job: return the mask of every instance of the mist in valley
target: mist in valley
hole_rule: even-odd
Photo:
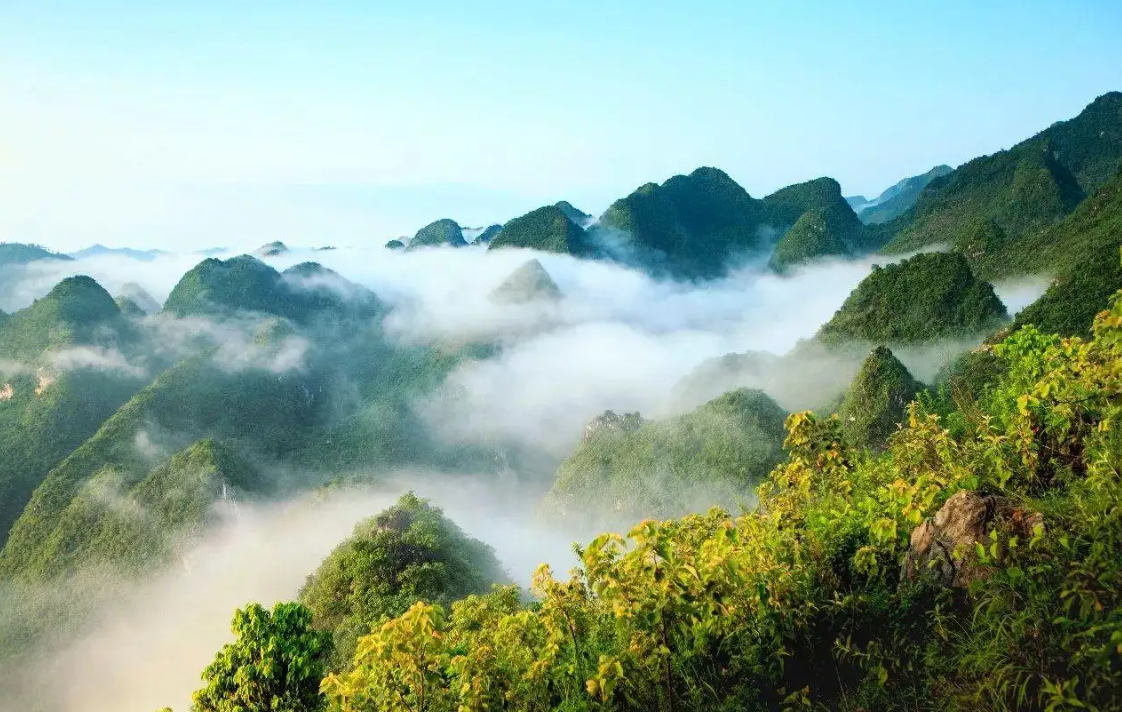
[[[657,419],[683,413],[734,387],[764,389],[786,410],[822,406],[841,394],[860,365],[861,349],[852,358],[815,349],[806,343],[880,259],[819,262],[782,277],[749,267],[703,285],[658,280],[618,265],[521,250],[437,249],[400,253],[379,248],[299,249],[264,261],[280,270],[311,259],[375,293],[389,308],[380,329],[398,345],[494,343],[497,355],[463,361],[435,391],[416,398],[412,408],[433,437],[451,443],[504,442],[538,453],[542,472],[477,477],[474,473],[370,472],[349,479],[377,483],[307,492],[325,481],[324,473],[295,471],[264,462],[286,485],[281,500],[218,504],[218,525],[183,546],[185,552],[172,566],[138,584],[110,580],[108,600],[94,599],[77,641],[53,641],[26,662],[0,674],[0,698],[20,701],[7,709],[112,712],[186,706],[201,671],[227,639],[233,610],[255,600],[265,605],[294,598],[307,577],[357,523],[391,505],[404,490],[432,499],[459,527],[493,547],[513,581],[525,586],[538,563],[549,563],[560,573],[576,563],[570,545],[580,534],[547,527],[533,516],[553,470],[580,441],[584,424],[606,409]],[[257,317],[221,320],[151,315],[144,318],[157,346],[141,363],[128,362],[118,351],[87,350],[55,354],[54,368],[96,368],[137,376],[164,367],[204,342],[222,369],[262,368],[284,373],[304,369],[308,359],[331,360],[332,354],[296,335],[264,356],[253,344],[263,321]],[[133,282],[161,302],[201,256],[167,254],[142,265],[119,255],[36,263],[3,293],[5,312],[26,306],[67,275],[90,274],[114,296]],[[506,305],[488,298],[493,289],[531,257],[539,260],[565,295],[557,302]],[[962,341],[901,350],[898,355],[920,380],[928,382],[951,357],[978,342]],[[1044,281],[1029,281],[998,289],[1012,313],[1044,290]],[[723,368],[715,358],[751,352],[758,355],[752,366]],[[142,450],[175,433],[156,434],[135,446]]]

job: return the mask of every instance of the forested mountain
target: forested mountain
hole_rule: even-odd
[[[1010,261],[1022,265],[1019,271],[1028,272],[1039,271],[1054,274],[1054,279],[1047,292],[1038,300],[1016,316],[1016,325],[1033,324],[1042,330],[1063,335],[1089,334],[1094,317],[1104,306],[1109,296],[1122,287],[1122,271],[1116,258],[1122,245],[1122,167],[1119,173],[1060,223],[1039,236],[1025,240],[1010,256]]]
[[[638,516],[673,516],[713,502],[732,507],[779,461],[786,413],[768,396],[760,390],[739,389],[729,392],[687,414],[665,421],[643,421],[638,414],[621,418],[613,413],[603,414],[586,429],[583,443],[561,466],[543,507],[548,517],[595,527],[632,521]]]
[[[874,266],[872,273],[861,282],[831,319],[819,330],[817,338],[829,343],[852,341],[895,344],[984,334],[1008,319],[1007,311],[994,292],[992,285],[975,277],[966,259],[958,253],[925,253],[884,267]]]
[[[495,302],[516,304],[531,302],[552,301],[560,299],[563,295],[560,289],[541,263],[536,259],[531,259],[511,274],[491,292],[490,297]]]
[[[467,245],[460,225],[453,220],[445,218],[436,221],[420,229],[409,242],[405,249],[412,250],[427,247],[445,246],[460,247]]]
[[[72,260],[69,256],[53,252],[39,246],[19,243],[0,243],[0,275],[5,267],[22,265],[39,260]]]
[[[163,305],[135,283],[42,269],[61,257],[34,246],[0,245],[0,279],[34,277],[19,308],[0,316],[0,694],[10,673],[22,677],[102,623],[98,606],[148,584],[207,580],[171,577],[206,538],[248,533],[279,503],[328,502],[325,518],[363,507],[314,557],[320,562],[287,577],[291,602],[237,612],[233,639],[204,671],[196,712],[283,708],[291,712],[511,710],[517,712],[776,710],[1105,710],[1122,708],[1122,260],[1122,95],[1113,93],[1010,150],[901,181],[858,215],[832,178],[817,178],[757,199],[715,167],[645,185],[611,205],[598,221],[563,200],[467,236],[488,247],[446,251],[439,260],[375,249],[374,277],[348,278],[276,242],[257,257],[206,258],[179,277]],[[555,537],[579,539],[573,572],[512,570],[506,554]],[[390,249],[464,247],[464,228],[444,218]],[[1043,295],[1011,318],[998,277],[1050,278]],[[284,563],[291,553],[278,538],[255,543],[255,556]],[[453,516],[410,492],[420,482]],[[39,709],[60,709],[47,689],[36,692]]]
[[[894,237],[885,249],[900,252],[945,243],[967,255],[981,276],[988,277],[1013,273],[1015,266],[1006,262],[1006,256],[1024,240],[1033,238],[1061,221],[1086,196],[1098,191],[1122,165],[1122,93],[1112,92],[1098,98],[1071,120],[1059,122],[1008,150],[972,160],[947,175],[932,181],[919,197],[913,209],[884,226]]]
[[[499,249],[513,247],[581,256],[589,255],[592,251],[587,234],[558,204],[539,208],[507,222],[497,234],[490,240],[488,249]]]
[[[887,189],[871,202],[860,196],[846,199],[857,214],[861,221],[866,224],[879,224],[887,222],[902,214],[914,205],[923,189],[934,179],[951,173],[953,169],[945,165],[938,165],[922,175],[909,177],[900,181]]]

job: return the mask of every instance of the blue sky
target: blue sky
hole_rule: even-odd
[[[302,244],[379,242],[443,216],[471,225],[501,221],[546,202],[564,199],[595,213],[639,185],[708,164],[722,167],[757,197],[792,182],[830,174],[850,193],[875,194],[901,177],[1004,148],[1079,110],[1098,94],[1122,88],[1122,4],[1109,0],[949,2],[609,2],[288,2],[194,0],[190,3],[0,1],[0,240],[34,241],[67,250],[93,243],[166,247],[257,244],[276,238]]]

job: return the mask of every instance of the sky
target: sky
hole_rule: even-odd
[[[874,195],[901,178],[1004,148],[1080,110],[1102,92],[1122,89],[1122,4],[1111,0],[867,3],[695,0],[688,2],[577,0],[561,5],[520,1],[296,2],[292,0],[170,3],[111,0],[0,0],[0,241],[24,241],[69,251],[93,244],[171,249],[254,246],[276,239],[299,245],[379,243],[448,216],[469,227],[497,222],[563,198],[594,214],[640,185],[705,165],[720,166],[756,196],[823,174],[838,178],[847,194]]]

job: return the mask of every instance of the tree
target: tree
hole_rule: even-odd
[[[235,612],[232,628],[238,640],[224,646],[203,673],[206,686],[193,694],[194,709],[198,712],[312,712],[323,708],[324,700],[319,693],[319,686],[324,674],[324,663],[330,651],[331,635],[313,630],[311,610],[297,603],[279,603],[270,612],[256,603]]]

